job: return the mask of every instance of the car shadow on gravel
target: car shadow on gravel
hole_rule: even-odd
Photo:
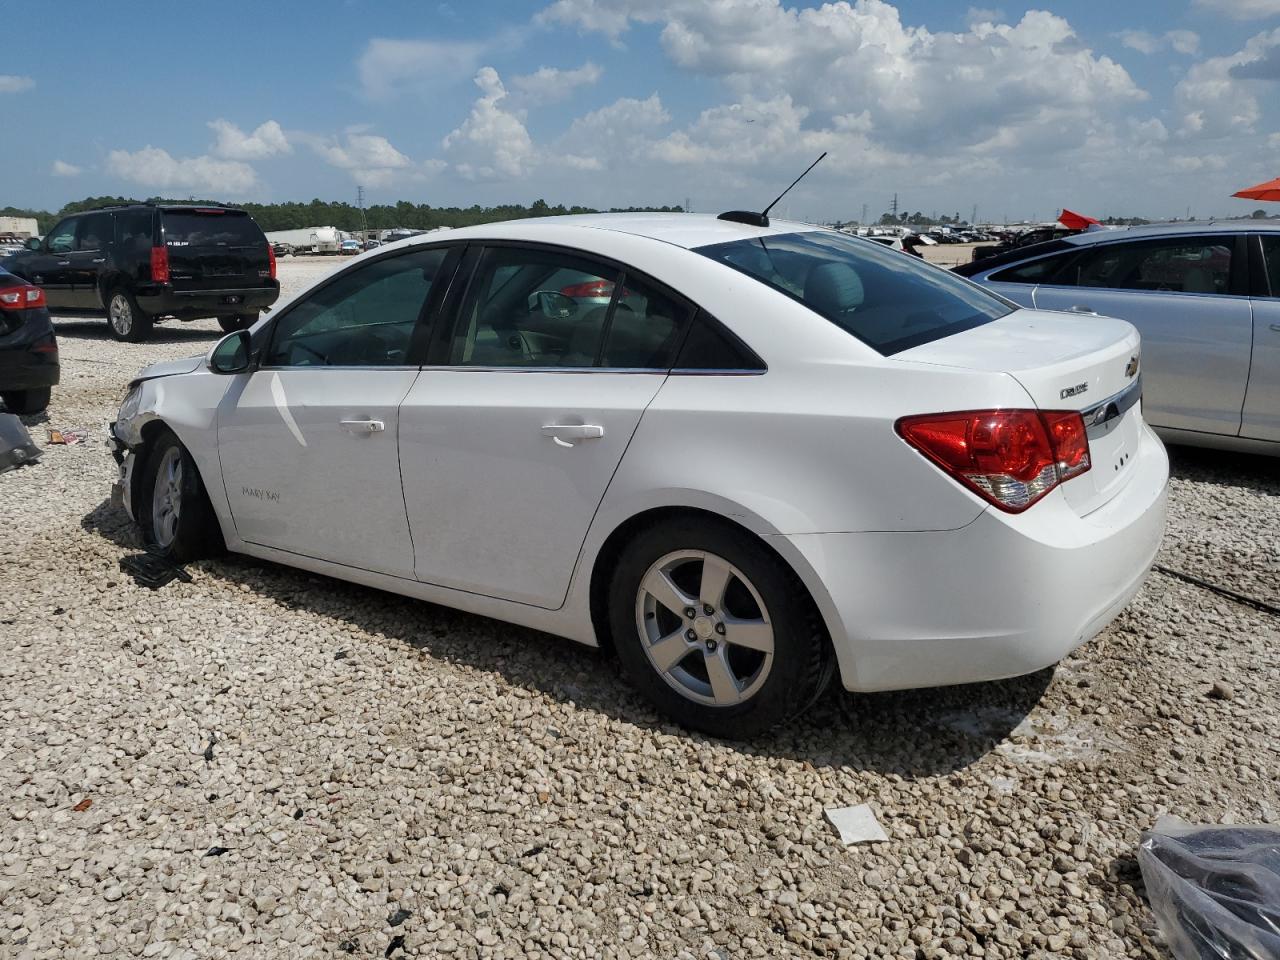
[[[1280,496],[1280,458],[1261,455],[1173,445],[1166,447],[1169,455],[1171,475],[1177,479],[1237,487],[1244,487],[1258,493]]]
[[[469,613],[239,555],[229,555],[191,565],[192,569],[237,586],[246,586],[286,610],[299,609],[346,623],[366,634],[382,636],[428,656],[499,675],[509,684],[661,734],[708,740],[663,718],[634,692],[621,675],[615,657],[573,641]],[[847,694],[837,680],[808,712],[766,736],[731,745],[745,754],[786,758],[816,766],[872,770],[909,779],[945,775],[968,767],[1003,742],[1043,697],[1053,677],[1052,668],[1023,677],[987,683],[889,693]],[[81,528],[128,550],[141,549],[140,533],[124,512],[105,501],[81,519]],[[360,649],[335,642],[334,651],[356,659]]]
[[[223,336],[220,329],[201,329],[178,321],[157,324],[152,330],[144,343],[132,345],[142,348],[148,345],[178,343],[189,343],[210,344]],[[106,320],[95,318],[78,318],[54,317],[55,334],[61,338],[91,341],[105,341],[116,342],[109,332]]]

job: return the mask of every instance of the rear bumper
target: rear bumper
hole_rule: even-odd
[[[272,285],[262,287],[197,290],[185,290],[163,287],[138,290],[136,299],[142,310],[151,315],[169,315],[181,318],[190,319],[252,313],[257,312],[275,303],[279,296],[279,285],[273,281]]]
[[[845,688],[860,691],[900,689],[993,680],[1030,673],[1054,663],[1104,629],[1138,591],[1156,555],[1165,526],[1168,459],[1158,439],[1145,425],[1133,474],[1123,490],[1102,508],[1081,519],[1058,490],[1025,514],[1014,516],[990,509],[959,530],[906,533],[809,534],[784,538],[802,555],[827,594],[819,601],[831,630]]]
[[[52,387],[59,383],[60,375],[59,356],[57,350],[36,352],[28,346],[18,348],[8,347],[0,348],[0,390],[15,391]]]

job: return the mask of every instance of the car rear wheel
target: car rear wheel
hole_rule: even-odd
[[[109,291],[106,299],[109,329],[115,339],[125,342],[142,342],[149,336],[153,320],[139,308],[136,300],[131,291],[124,287],[117,287]]]
[[[222,547],[222,538],[205,489],[193,459],[173,433],[166,429],[149,448],[142,477],[142,488],[137,516],[147,545],[174,563],[183,563],[219,552]]]
[[[21,415],[31,415],[43,412],[47,407],[51,398],[51,388],[45,388],[0,392],[0,399],[10,413]]]
[[[722,738],[752,737],[804,711],[817,699],[833,675],[834,661],[819,615],[806,591],[778,556],[750,535],[727,524],[698,520],[662,523],[641,534],[625,548],[614,571],[609,596],[610,623],[620,661],[629,679],[654,705],[681,724]]]
[[[228,333],[242,329],[247,329],[257,322],[259,316],[258,312],[253,314],[233,315],[217,317],[217,321],[223,332]]]

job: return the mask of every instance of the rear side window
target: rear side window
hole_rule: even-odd
[[[1033,284],[1046,284],[1059,282],[1055,278],[1076,255],[1075,251],[1065,254],[1041,258],[991,275],[989,279],[994,282]]]
[[[682,371],[765,371],[765,365],[751,350],[717,321],[702,310],[695,318],[675,364],[675,369]]]
[[[1082,256],[1068,271],[1073,285],[1116,289],[1205,294],[1224,294],[1230,292],[1232,259],[1235,237],[1228,235],[1217,235],[1207,238],[1190,238],[1184,237],[1104,245]]]
[[[152,246],[152,231],[153,215],[151,211],[123,211],[115,214],[115,231],[116,243],[126,249],[146,248]]]
[[[165,242],[167,246],[220,247],[253,246],[266,244],[265,236],[252,218],[243,212],[212,210],[175,211],[167,210],[162,214]]]
[[[741,272],[798,301],[886,356],[997,320],[1015,309],[1006,301],[920,259],[834,232],[816,231],[729,242],[698,248],[697,252]]]
[[[1261,237],[1269,283],[1270,293],[1272,297],[1280,298],[1280,236],[1274,235],[1265,235]]]
[[[669,369],[680,337],[685,328],[690,310],[685,303],[662,291],[642,279],[624,275],[605,334],[599,365],[604,367],[634,369]]]

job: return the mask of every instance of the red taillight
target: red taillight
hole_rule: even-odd
[[[43,288],[32,286],[0,288],[0,310],[13,311],[42,308],[48,306]]]
[[[1034,410],[986,410],[905,417],[896,424],[900,436],[952,476],[998,508],[1015,514],[1028,508],[1061,483],[1090,469],[1089,447],[1083,420],[1078,412],[1042,412]]]
[[[576,299],[607,298],[613,296],[614,282],[606,280],[595,280],[563,287],[560,292],[562,295]],[[622,292],[624,296],[629,295],[629,291],[624,288]]]
[[[272,244],[268,243],[267,248],[269,267],[269,277],[276,280],[277,272],[277,264],[276,257]]]
[[[163,246],[154,246],[151,250],[150,258],[152,281],[158,283],[169,283],[170,277],[169,258],[167,248]]]

